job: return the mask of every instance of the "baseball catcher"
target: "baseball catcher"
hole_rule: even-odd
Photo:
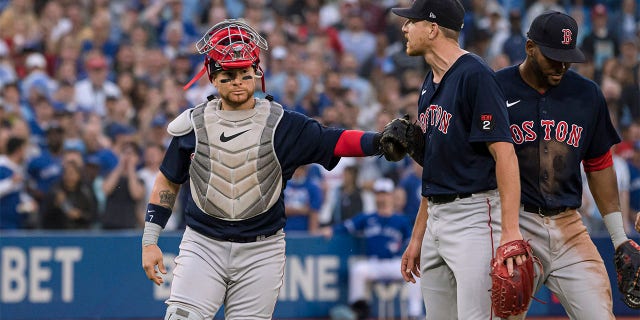
[[[533,255],[531,246],[525,240],[516,240],[504,244],[498,247],[495,258],[492,259],[491,266],[492,287],[491,291],[492,307],[496,316],[503,318],[520,314],[527,310],[534,291],[534,262],[542,268],[538,258]],[[509,275],[508,268],[505,262],[507,258],[527,254],[527,258],[521,265],[513,264],[513,276]]]
[[[424,135],[421,127],[416,124],[409,121],[409,116],[408,114],[400,118],[396,118],[387,124],[381,134],[380,143],[380,150],[386,160],[396,162],[402,160],[408,153],[418,164],[422,165],[425,145]]]
[[[622,298],[625,304],[631,308],[636,309],[640,309],[640,246],[632,240],[629,240],[620,245],[615,251],[614,258],[614,262],[617,274],[617,279],[618,287],[623,296]]]

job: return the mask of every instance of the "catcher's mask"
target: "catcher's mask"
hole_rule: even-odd
[[[260,49],[267,50],[268,46],[266,40],[255,30],[243,21],[236,19],[227,19],[211,27],[196,44],[196,48],[199,54],[205,54],[204,64],[203,68],[192,78],[190,82],[182,88],[186,90],[206,73],[211,81],[215,73],[223,70],[240,69],[253,66],[256,71],[256,76],[262,79],[262,90],[265,91],[265,85],[263,76],[263,72],[259,65]]]

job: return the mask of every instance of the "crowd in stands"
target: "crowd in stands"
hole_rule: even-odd
[[[306,114],[327,125],[378,131],[391,119],[408,113],[415,119],[420,86],[428,68],[422,58],[406,56],[401,29],[404,20],[390,13],[389,8],[410,5],[411,0],[0,0],[0,229],[126,229],[142,227],[145,205],[170,137],[165,128],[178,114],[217,93],[205,76],[186,91],[182,88],[202,67],[203,57],[197,54],[194,44],[207,29],[226,18],[243,18],[267,38],[270,49],[261,53],[261,65],[265,73],[266,92],[288,109]],[[586,64],[574,64],[571,68],[601,85],[616,126],[624,141],[615,148],[616,163],[627,232],[634,237],[633,220],[640,207],[640,4],[635,0],[462,0],[467,12],[461,38],[462,47],[482,57],[495,70],[523,61],[527,29],[533,18],[548,8],[569,13],[579,22],[579,45],[588,57]],[[341,222],[360,213],[376,210],[372,184],[379,177],[391,178],[396,185],[397,210],[414,220],[419,200],[421,167],[409,160],[393,163],[378,157],[342,160],[337,168],[330,172],[312,165],[298,170],[285,191],[290,231],[318,233],[322,226]],[[587,191],[581,212],[593,233],[606,232]],[[178,229],[184,226],[178,204],[167,229]]]

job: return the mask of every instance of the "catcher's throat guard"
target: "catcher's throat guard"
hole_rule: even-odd
[[[264,85],[263,72],[259,65],[260,59],[260,50],[268,50],[268,45],[265,39],[254,29],[242,20],[236,19],[227,19],[211,27],[195,45],[197,52],[205,56],[203,68],[191,80],[183,89],[186,90],[206,73],[211,81],[215,73],[223,70],[240,69],[252,66],[256,69],[256,73],[258,77],[262,78],[262,89],[265,90]]]

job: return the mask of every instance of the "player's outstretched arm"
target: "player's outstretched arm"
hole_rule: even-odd
[[[413,229],[410,241],[402,256],[401,261],[400,271],[405,281],[414,283],[416,282],[414,275],[420,278],[420,261],[422,241],[426,230],[428,215],[428,201],[426,197],[422,197]]]
[[[164,282],[158,272],[166,275],[166,269],[163,262],[163,254],[157,244],[158,239],[161,231],[165,226],[171,214],[180,186],[170,181],[160,172],[156,178],[147,208],[147,212],[145,218],[145,226],[142,241],[142,266],[148,278],[156,284],[159,285]]]

